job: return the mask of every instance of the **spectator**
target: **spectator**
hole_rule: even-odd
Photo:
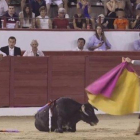
[[[18,28],[19,24],[19,20],[17,15],[15,13],[15,9],[14,5],[10,5],[12,4],[8,5],[8,12],[7,12],[3,15],[4,21],[4,25],[6,25],[6,28]]]
[[[135,20],[131,22],[131,25],[132,29],[140,29],[140,5],[135,8],[137,8],[136,11],[136,16]]]
[[[90,37],[88,44],[88,49],[91,51],[105,51],[111,48],[111,45],[105,36],[104,33],[102,26],[99,25],[96,27],[96,31],[94,32],[96,32],[94,36]]]
[[[117,15],[119,17],[114,20],[114,28],[117,29],[122,29],[123,30],[128,29],[129,25],[129,21],[125,18],[124,19],[125,14],[124,11],[119,10],[118,12],[117,10]]]
[[[23,12],[22,10],[19,14],[20,22],[20,27],[23,28],[35,28],[35,14],[33,13],[29,4],[25,4],[27,5],[24,5]]]
[[[43,6],[39,9],[40,13],[40,17],[39,15],[36,19],[36,22],[37,28],[44,29],[52,29],[52,23],[49,17],[47,16],[46,15],[46,7]]]
[[[89,2],[87,1],[89,0],[80,0],[77,4],[77,8],[80,9],[82,9],[83,13],[83,14],[85,17],[86,18],[90,18],[91,6]]]
[[[0,50],[0,58],[7,56],[7,55]]]
[[[12,36],[10,38],[9,36],[8,43],[10,45],[3,47],[1,47],[1,51],[5,53],[6,55],[13,56],[21,56],[21,49],[20,48],[15,46],[16,42],[16,38]]]
[[[24,51],[26,52],[22,55],[25,56],[44,56],[43,52],[38,50],[38,45],[39,45],[37,41],[38,40],[32,40],[31,45],[30,43],[31,47],[31,50],[27,51]]]
[[[111,0],[106,3],[107,11],[106,21],[108,21],[107,28],[110,29],[114,29],[114,28],[113,24],[116,17],[116,15],[115,11],[117,7],[117,0]]]
[[[8,9],[8,6],[5,0],[0,0],[0,29],[2,26],[1,27],[2,22],[1,24],[1,18],[5,13]]]
[[[30,3],[32,10],[33,13],[35,13],[35,17],[36,17],[40,15],[39,11],[40,7],[45,6],[46,8],[46,4],[44,0],[31,0]]]
[[[82,15],[82,10],[81,9],[77,9],[77,14],[74,15],[73,19],[73,23],[74,29],[78,29],[79,30],[87,28],[86,27],[86,20],[83,14]]]
[[[140,39],[139,39],[135,41],[134,42],[134,50],[139,51],[140,51]],[[140,38],[140,34],[139,32],[139,36]]]
[[[77,42],[77,47],[75,51],[81,51],[85,50],[84,47],[84,46],[86,42],[84,38],[79,38]]]
[[[107,28],[108,22],[108,21],[103,14],[99,14],[101,15],[98,15],[98,17],[96,21],[96,26],[100,24],[102,24],[100,25],[104,28]]]
[[[63,6],[63,1],[61,0],[45,0],[46,5],[47,9],[48,16],[50,16],[50,7],[51,3],[55,3],[58,7],[58,8],[62,8]]]
[[[132,5],[130,0],[114,0],[117,2],[116,9],[116,10],[123,9],[125,11],[126,9],[129,13],[129,15],[133,15],[132,9]],[[106,5],[108,1],[111,1],[109,0],[104,0],[104,3],[105,15],[107,15],[107,5]]]
[[[58,13],[58,17],[56,17],[53,21],[53,25],[55,29],[70,29],[69,24],[69,23],[68,19],[65,19],[65,9],[63,8],[59,8]]]

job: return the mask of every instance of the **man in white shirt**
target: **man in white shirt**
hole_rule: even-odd
[[[84,38],[79,38],[77,42],[77,49],[76,47],[75,51],[84,51],[84,49],[85,51],[84,46],[86,42]]]
[[[127,62],[132,64],[135,65],[139,65],[140,67],[140,60],[131,60],[131,59],[127,57],[128,58],[123,58],[123,62]],[[139,125],[135,133],[135,135],[140,135],[140,123],[139,121]],[[140,120],[140,116],[139,114],[139,118]]]
[[[43,52],[38,50],[38,45],[39,45],[37,41],[38,40],[32,40],[31,45],[30,43],[31,47],[31,50],[27,51],[24,51],[26,52],[22,55],[25,56],[44,56],[44,53]]]
[[[1,46],[1,51],[5,53],[6,55],[13,56],[21,56],[21,49],[20,48],[15,46],[16,42],[16,38],[14,36],[10,36],[12,37],[9,37],[8,42],[8,46],[2,47]]]
[[[1,27],[2,22],[1,24],[1,18],[5,13],[8,9],[8,6],[6,1],[4,0],[0,0],[0,29],[2,26]]]

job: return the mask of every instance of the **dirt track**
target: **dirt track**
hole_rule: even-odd
[[[65,133],[61,134],[55,133],[49,133],[39,132],[34,126],[34,118],[32,117],[0,117],[0,129],[16,129],[22,132],[17,133],[8,133],[0,132],[0,140],[57,140],[106,140],[140,140],[140,135],[138,136],[133,135],[138,125],[139,120],[138,119],[138,115],[131,115],[118,117],[118,116],[101,115],[97,115],[100,121],[98,125],[93,127],[90,126],[90,125],[83,122],[79,122],[77,125],[77,132],[75,133]]]

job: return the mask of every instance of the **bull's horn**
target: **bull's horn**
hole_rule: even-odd
[[[85,110],[85,106],[83,104],[81,107],[82,112],[86,115],[89,116],[86,112]]]

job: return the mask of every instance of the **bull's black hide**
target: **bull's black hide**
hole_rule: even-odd
[[[94,110],[95,108],[88,103],[86,104],[81,104],[69,98],[63,98],[65,97],[61,98],[60,98],[52,102],[48,105],[44,107],[36,113],[35,118],[35,127],[40,131],[44,131],[48,132],[50,131],[49,126],[49,109],[50,109],[52,113],[51,122],[51,131],[53,131],[61,133],[64,131],[75,132],[76,130],[76,123],[80,121],[81,120],[88,123],[93,126],[94,125],[98,123],[98,120],[94,112]]]

